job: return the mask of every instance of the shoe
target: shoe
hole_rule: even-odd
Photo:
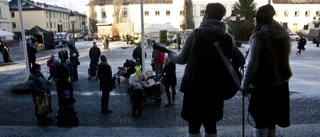
[[[112,111],[108,109],[106,112],[107,114],[112,113]]]
[[[112,111],[108,109],[106,110],[101,110],[101,114],[102,113],[108,114],[113,112]]]
[[[175,105],[175,102],[172,102],[171,105]]]
[[[134,117],[137,115],[134,113],[132,113],[131,116]]]

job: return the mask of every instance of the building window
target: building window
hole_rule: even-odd
[[[205,12],[205,8],[204,7],[200,7],[200,16],[204,16]]]
[[[12,28],[16,28],[16,23],[14,22],[12,22]]]
[[[286,11],[284,13],[284,17],[288,17],[288,13],[290,12]]]
[[[183,10],[180,10],[180,16],[183,16]]]
[[[104,8],[102,8],[101,11],[101,18],[106,18],[106,13]]]
[[[299,17],[299,11],[295,11],[295,17]]]
[[[127,17],[127,8],[123,8],[123,16],[126,17]]]
[[[48,15],[49,17],[47,10],[46,12],[46,16],[48,19]]]
[[[166,12],[166,16],[170,16],[170,11],[168,9]]]
[[[155,11],[155,16],[160,16],[160,11]]]
[[[13,12],[11,12],[11,18],[14,18],[15,17],[15,13]]]
[[[283,26],[287,29],[288,27],[288,23],[287,22],[283,22]]]
[[[49,23],[47,21],[46,25],[47,23],[47,28],[49,28]]]
[[[54,28],[56,28],[56,22],[54,22]]]
[[[50,22],[50,28],[52,28],[52,22]]]
[[[149,11],[145,11],[144,15],[147,16],[149,16]]]
[[[304,25],[303,30],[308,30],[309,25],[307,24],[308,25]]]
[[[309,17],[310,15],[310,10],[309,10],[305,12],[305,17]]]

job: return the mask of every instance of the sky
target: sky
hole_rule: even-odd
[[[85,11],[85,5],[89,3],[89,0],[34,0],[32,1],[46,3],[52,5],[56,5],[62,7],[69,8],[67,9],[75,10],[81,13],[84,13]]]

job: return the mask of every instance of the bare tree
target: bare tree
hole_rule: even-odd
[[[123,22],[123,17],[121,9],[122,9],[122,2],[123,4],[122,0],[113,0],[114,10],[114,23],[118,23]]]
[[[89,29],[91,33],[91,34],[96,33],[97,33],[97,25],[96,27],[97,21],[97,13],[95,9],[95,1],[90,1],[89,6]]]
[[[192,0],[184,0],[183,16],[183,20],[181,26],[182,30],[185,31],[187,29],[194,29],[193,11],[193,5]]]

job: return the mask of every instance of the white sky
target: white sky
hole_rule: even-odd
[[[89,3],[89,0],[34,0],[32,1],[46,3],[52,5],[56,5],[62,7],[69,8],[67,9],[75,10],[81,13],[84,13],[85,11],[85,5]]]

